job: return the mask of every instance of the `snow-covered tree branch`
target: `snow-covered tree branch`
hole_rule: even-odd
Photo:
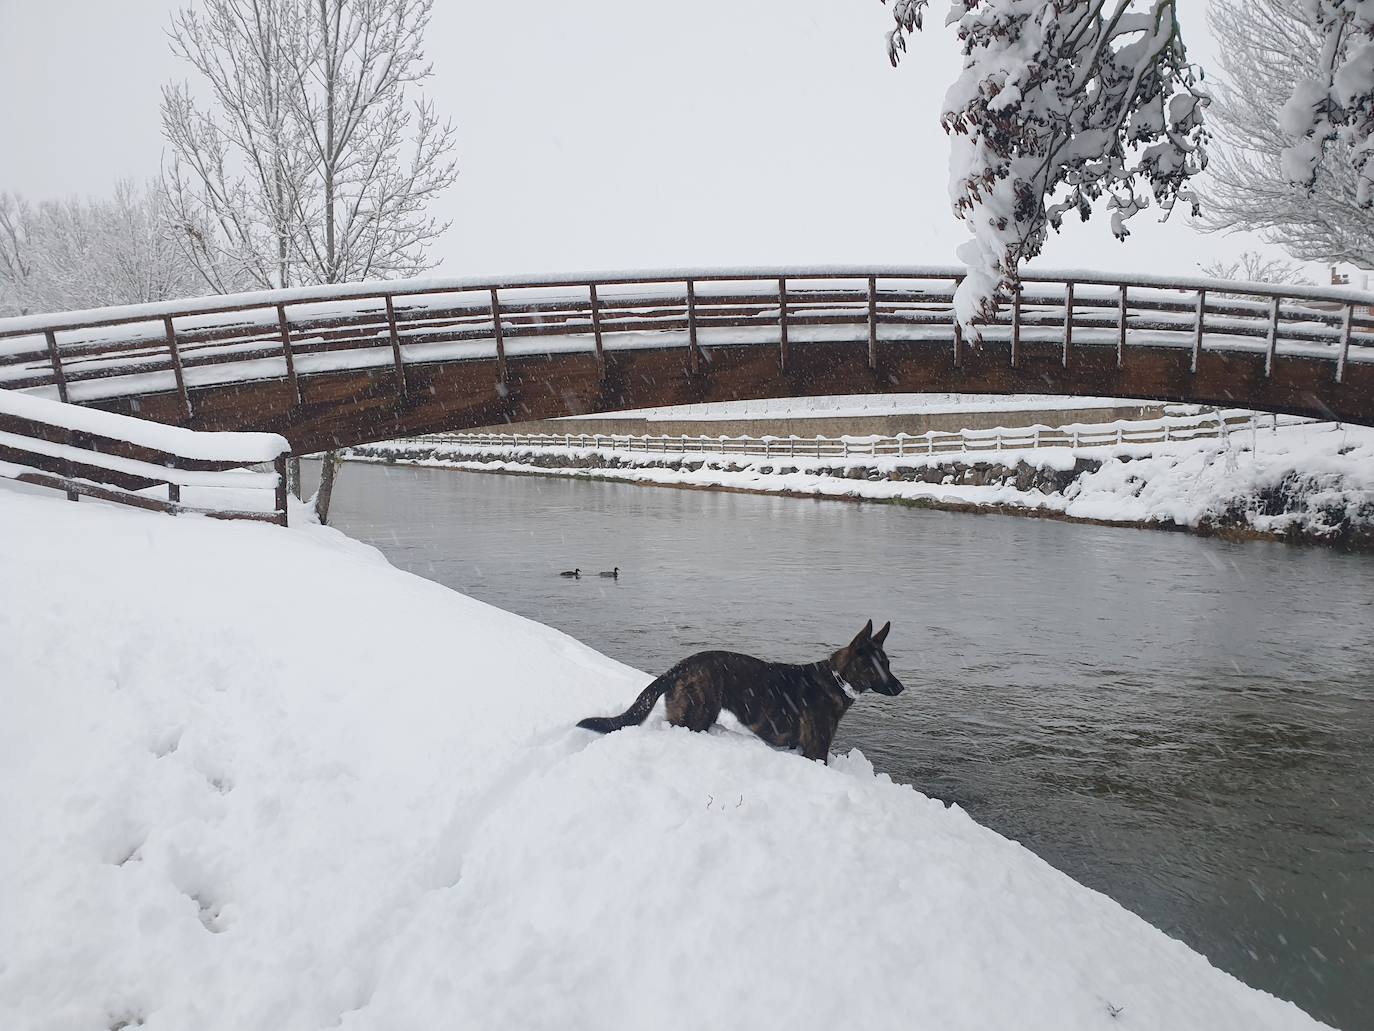
[[[1280,117],[1283,130],[1299,140],[1283,152],[1283,167],[1290,180],[1311,190],[1315,185],[1318,171],[1328,146],[1336,140],[1348,147],[1350,162],[1357,176],[1356,200],[1362,207],[1374,207],[1374,0],[1302,0],[1309,20],[1320,36],[1321,46],[1315,76],[1299,80]]]
[[[1174,0],[953,0],[947,23],[957,26],[965,69],[946,95],[942,124],[952,138],[950,194],[955,213],[966,222],[973,237],[958,253],[969,269],[954,298],[957,317],[972,332],[997,312],[998,298],[1017,288],[1020,264],[1041,252],[1048,233],[1072,212],[1087,220],[1095,202],[1106,196],[1115,236],[1127,236],[1126,221],[1154,201],[1167,216],[1179,200],[1196,207],[1189,181],[1207,164],[1202,111],[1207,102],[1198,71],[1187,62]],[[920,28],[924,0],[895,0],[887,51],[894,64],[905,47],[905,34]]]

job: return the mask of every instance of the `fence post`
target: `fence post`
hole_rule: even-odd
[[[68,402],[68,391],[64,373],[61,362],[59,349],[55,337],[54,330],[46,330],[45,335],[48,352],[58,390],[59,400],[64,403]]]
[[[507,372],[503,333],[500,316],[500,304],[498,291],[497,287],[491,287],[490,291],[493,332],[497,350],[498,380],[502,396],[506,395]]]
[[[600,319],[599,302],[596,284],[592,282],[589,286],[590,302],[590,312],[593,331],[596,357],[599,368],[604,375],[604,366],[605,362],[602,331]]]
[[[1124,284],[1119,287],[1118,320],[1117,363],[1118,368],[1124,367],[1124,353],[1126,344],[1127,310],[1128,305],[1127,298],[1128,286]]]
[[[398,390],[402,398],[407,397],[407,385],[393,303],[391,295],[387,294],[384,299],[390,339],[393,352],[393,358]],[[504,381],[504,372],[501,379]]]
[[[1206,293],[1206,289],[1200,289],[1198,292],[1195,322],[1195,331],[1192,358],[1191,372],[1195,373],[1198,371],[1204,328]]]
[[[952,300],[951,305],[954,332],[953,355],[953,364],[955,368],[961,367],[963,346],[962,327],[958,317],[957,310]],[[953,291],[956,293],[964,278],[960,276],[953,279]]]
[[[1074,300],[1074,285],[1073,281],[1067,281],[1066,286],[1064,317],[1064,334],[1062,360],[1063,368],[1068,368],[1070,351],[1072,343]]]
[[[789,343],[787,317],[787,309],[788,305],[786,283],[786,279],[779,277],[778,282],[779,307],[780,351],[780,371],[787,372],[789,356]]]
[[[177,386],[179,392],[187,422],[191,420],[192,412],[184,377],[184,373],[175,334],[172,317],[168,316],[163,319],[166,339],[168,344]]]
[[[1274,296],[1271,300],[1271,310],[1265,361],[1265,373],[1266,379],[1271,375],[1276,353],[1276,345],[1280,306],[1280,296]]]
[[[695,304],[695,292],[694,281],[689,278],[686,282],[687,306],[687,317],[689,341],[689,367],[692,374],[697,375],[700,370],[700,360],[698,347]]]
[[[878,368],[877,308],[876,291],[876,277],[868,277],[868,332],[869,336],[868,357],[869,368],[875,372]]]
[[[1351,341],[1354,307],[1354,303],[1347,303],[1344,314],[1342,336],[1337,363],[1335,379],[1337,383],[1342,382]]]
[[[287,453],[281,453],[274,459],[274,469],[277,478],[275,494],[275,507],[277,524],[284,527],[288,525]]]
[[[285,305],[280,303],[277,307],[279,330],[286,366],[288,379],[293,396],[297,405],[302,404],[302,398],[297,378],[289,331],[289,324],[285,311]]]
[[[1071,443],[1071,448],[1077,449],[1079,445],[1079,433],[1077,428],[1075,427],[1072,432]]]
[[[1020,357],[1022,312],[1021,314],[1022,297],[1021,284],[1017,284],[1013,294],[1012,303],[1012,331],[1010,361],[1012,369],[1019,367]]]

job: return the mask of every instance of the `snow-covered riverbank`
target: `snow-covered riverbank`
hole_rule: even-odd
[[[1248,988],[1175,941],[952,808],[890,781],[856,753],[815,765],[731,729],[697,736],[658,721],[602,739],[572,727],[578,717],[619,708],[649,679],[555,631],[391,568],[376,551],[320,526],[266,527],[129,511],[0,489],[0,814],[0,1024],[17,1028],[699,1028],[1084,1028],[1255,1029],[1319,1027],[1293,1006]],[[894,627],[890,651],[916,647],[911,628]]]
[[[660,485],[732,489],[805,496],[905,502],[946,508],[977,509],[1216,533],[1238,533],[1359,546],[1374,546],[1374,430],[1323,423],[1232,433],[1228,438],[1071,449],[1057,447],[932,456],[770,457],[735,454],[665,454],[622,449],[551,446],[491,446],[422,440],[383,442],[354,449],[349,457],[366,461],[403,462],[476,471],[597,477]]]

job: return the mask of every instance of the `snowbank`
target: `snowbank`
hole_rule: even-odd
[[[1374,430],[1331,423],[1308,423],[1267,430],[1233,432],[1229,437],[1077,448],[1053,447],[922,455],[826,457],[654,452],[572,446],[485,446],[422,440],[384,442],[352,449],[351,458],[481,471],[595,477],[673,486],[709,487],[822,497],[901,501],[956,508],[979,507],[1025,513],[1052,513],[1074,519],[1196,529],[1234,529],[1304,540],[1355,543],[1374,539]]]
[[[1292,1005],[1246,987],[1179,943],[954,809],[890,781],[855,752],[822,767],[732,730],[697,736],[659,722],[603,738],[572,728],[576,718],[623,705],[648,678],[556,632],[389,567],[375,551],[315,525],[280,528],[133,512],[0,490],[0,703],[0,1026],[31,1029],[458,1028],[799,1028],[1290,1029],[1319,1027]]]

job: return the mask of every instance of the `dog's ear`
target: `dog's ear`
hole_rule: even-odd
[[[881,647],[883,644],[891,628],[891,623],[889,620],[877,633],[873,635],[872,639],[873,643]]]
[[[848,650],[852,651],[856,651],[871,639],[872,633],[872,622],[870,619],[864,627],[851,642],[848,646]]]

